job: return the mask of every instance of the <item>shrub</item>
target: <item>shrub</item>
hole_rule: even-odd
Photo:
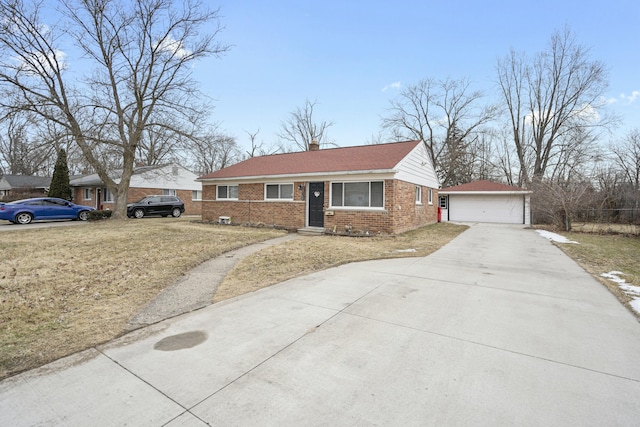
[[[89,212],[89,220],[99,220],[106,219],[110,218],[112,214],[112,210],[94,210]]]

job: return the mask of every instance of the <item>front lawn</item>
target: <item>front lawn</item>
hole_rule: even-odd
[[[127,322],[166,287],[174,283],[185,272],[206,260],[236,248],[283,235],[282,231],[210,225],[193,222],[186,218],[146,218],[141,220],[104,221],[77,226],[27,230],[15,225],[16,231],[2,231],[0,246],[0,378],[34,367],[112,339],[123,333]]]
[[[124,333],[128,322],[162,291],[190,269],[209,259],[242,246],[281,236],[285,232],[267,229],[210,225],[185,219],[148,218],[143,220],[109,221],[85,224],[78,227],[62,227],[28,230],[17,227],[15,231],[3,232],[0,244],[0,299],[2,306],[0,313],[0,378],[42,365],[59,358],[106,342]],[[397,236],[358,238],[330,236],[302,238],[263,250],[245,259],[232,271],[216,293],[215,300],[232,297],[300,275],[349,262],[380,258],[427,255],[445,244],[468,227],[449,224],[435,224]]]

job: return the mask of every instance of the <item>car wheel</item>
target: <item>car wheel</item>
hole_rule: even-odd
[[[33,217],[30,213],[24,212],[23,213],[19,213],[15,218],[15,223],[22,224],[28,224],[32,222]]]
[[[176,218],[181,216],[181,210],[178,208],[174,208],[172,211],[172,216]]]
[[[82,221],[87,221],[89,218],[89,211],[80,211],[78,215],[78,219]]]
[[[145,214],[143,209],[135,209],[133,213],[134,218],[135,218],[139,219],[144,217],[144,213]]]

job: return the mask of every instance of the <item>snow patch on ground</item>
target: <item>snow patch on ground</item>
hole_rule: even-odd
[[[612,272],[604,273],[600,274],[601,277],[605,278],[614,282],[618,284],[619,288],[627,295],[633,298],[629,303],[632,309],[638,313],[640,313],[640,286],[628,285],[624,279],[619,277],[625,273],[618,271],[610,271]]]
[[[575,241],[571,241],[566,238],[565,237],[555,233],[544,230],[536,230],[541,236],[555,242],[560,243],[568,243],[579,244],[579,243]]]
[[[599,275],[602,277],[608,279],[619,284],[620,285],[622,285],[626,283],[625,279],[623,279],[619,276],[624,273],[617,271],[612,271],[608,273],[603,273]]]
[[[635,298],[635,299],[629,302],[629,303],[633,310],[637,312],[638,313],[640,313],[640,298]]]

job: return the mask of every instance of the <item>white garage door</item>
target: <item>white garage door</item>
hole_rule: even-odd
[[[451,194],[449,197],[449,220],[463,222],[479,222],[502,223],[523,224],[523,197],[519,195],[459,195]]]

